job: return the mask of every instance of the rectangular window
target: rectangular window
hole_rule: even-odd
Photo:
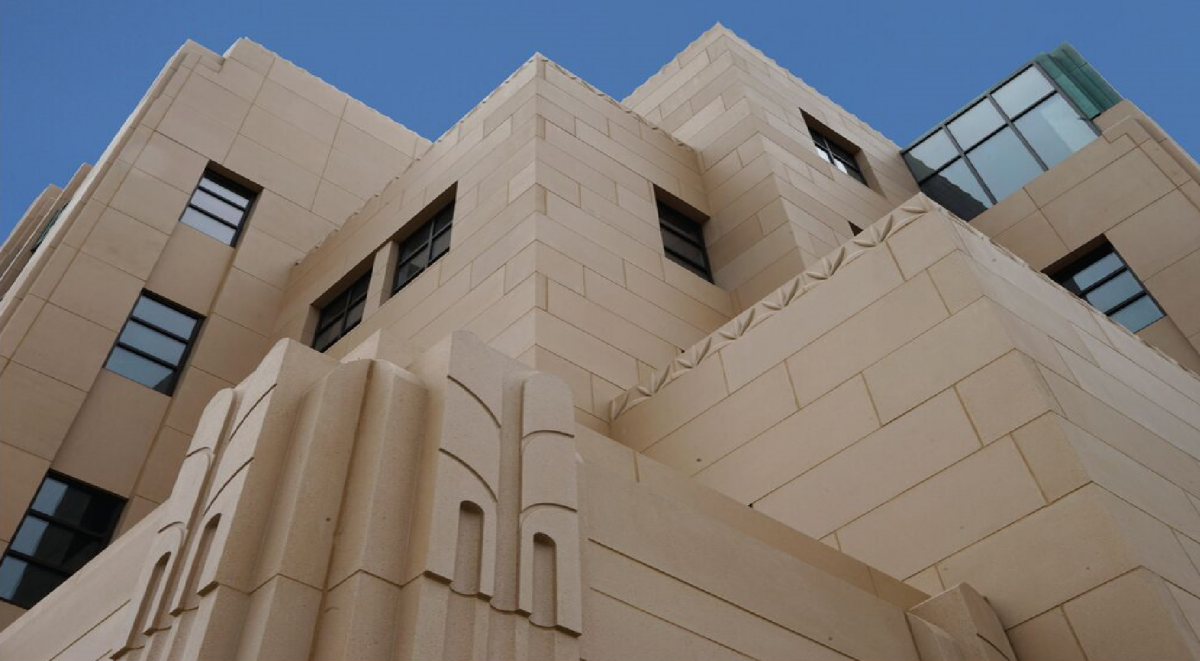
[[[33,606],[105,548],[110,541],[125,503],[124,499],[61,475],[51,473],[46,475],[0,563],[0,599],[26,609]]]
[[[1089,143],[1098,134],[1091,123],[1059,91],[1037,65],[1030,65],[937,128],[916,144],[903,152],[904,159],[922,191],[963,219],[970,220],[1031,181]]]
[[[323,352],[358,325],[363,317],[371,273],[367,271],[320,310],[313,346],[317,350]]]
[[[711,270],[702,231],[702,225],[666,204],[660,199],[658,203],[658,212],[661,232],[665,253],[668,258],[706,280],[712,282]]]
[[[853,153],[829,138],[825,131],[815,128],[810,122],[809,131],[820,156],[839,171],[852,177],[867,186],[866,179]]]
[[[453,199],[399,244],[399,255],[392,288],[393,294],[405,287],[449,250],[454,209]]]
[[[109,370],[168,395],[172,394],[200,325],[201,317],[143,291],[119,335],[105,366]]]
[[[1094,307],[1134,333],[1141,330],[1164,316],[1163,312],[1119,255],[1110,244],[1105,244],[1087,254],[1053,276],[1064,288],[1087,301]]]
[[[249,189],[211,171],[206,171],[195,189],[182,216],[181,221],[214,238],[229,245],[235,245],[249,208],[255,196]]]

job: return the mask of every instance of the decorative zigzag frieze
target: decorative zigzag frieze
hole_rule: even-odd
[[[941,211],[939,207],[923,195],[919,195],[895,210],[807,270],[796,276],[705,338],[685,351],[667,366],[654,372],[645,380],[612,400],[610,404],[610,420],[614,420],[651,397],[668,384],[699,365],[729,344],[743,338],[750,330],[789,306],[810,290],[834,276],[841,268],[862,256],[866,251],[877,247],[902,228],[928,213]]]

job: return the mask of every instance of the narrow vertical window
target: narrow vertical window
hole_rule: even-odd
[[[177,384],[178,378],[199,329],[201,317],[143,291],[118,337],[105,365],[107,369],[168,395],[172,394]]]
[[[314,336],[313,348],[323,352],[358,325],[363,317],[371,273],[367,271],[328,303],[320,309],[316,332]]]
[[[392,289],[394,294],[411,282],[426,269],[449,251],[454,210],[454,201],[452,200],[401,242],[399,248],[399,256]]]
[[[1106,243],[1056,273],[1053,278],[1069,291],[1078,296],[1132,332],[1139,331],[1163,317],[1164,313],[1121,257],[1110,244]]]
[[[670,260],[691,271],[707,281],[712,282],[711,268],[704,241],[701,223],[695,221],[659,199],[657,204],[661,232],[665,254]]]
[[[0,563],[0,599],[23,608],[30,608],[38,602],[103,550],[110,541],[125,503],[121,498],[67,477],[52,473],[45,477]]]
[[[229,245],[235,244],[243,226],[250,206],[255,196],[249,189],[211,171],[206,171],[194,191],[180,220],[213,238]]]

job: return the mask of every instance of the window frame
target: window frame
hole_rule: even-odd
[[[671,204],[656,195],[656,203],[660,232],[663,236],[663,246],[664,254],[674,263],[713,284],[711,264],[703,234],[703,223],[697,221]],[[664,238],[667,233],[682,240],[698,250],[704,263],[698,265],[688,258],[671,249]],[[684,227],[695,228],[694,236],[689,236],[668,222],[664,221],[664,210],[681,221]]]
[[[259,192],[252,190],[249,186],[236,182],[230,177],[220,173],[210,166],[202,174],[180,215],[179,222],[187,225],[213,239],[233,247],[237,247],[251,212],[259,196]],[[193,203],[197,193],[200,190],[241,211],[241,215],[236,226],[212,213]],[[227,243],[221,239],[210,234],[202,229],[184,221],[189,209],[196,211],[209,219],[233,230],[233,235]],[[229,199],[217,191],[211,190],[202,186],[207,178],[215,183],[247,198],[248,201],[244,207],[239,203]]]
[[[62,577],[59,585],[67,580],[103,551],[111,542],[128,504],[128,500],[116,494],[53,470],[48,470],[35,491],[0,560],[12,557],[54,575]],[[100,542],[99,550],[78,569],[71,571],[12,548],[12,544],[19,538],[20,532],[30,517],[36,518],[80,536]],[[92,495],[99,495],[115,501],[117,505],[117,513],[108,524],[108,529],[101,533],[94,532],[53,515],[35,510],[33,506],[46,483],[50,479],[56,480],[66,485],[68,489],[74,488]],[[10,600],[0,595],[0,600],[23,609],[32,608],[37,602],[26,606]]]
[[[987,199],[985,210],[998,204],[1000,200],[993,193],[990,186],[981,175],[973,162],[968,156],[987,141],[1006,129],[1011,129],[1023,147],[1032,157],[1043,173],[1050,169],[1017,125],[1018,121],[1056,95],[1060,96],[1097,136],[1101,133],[1093,121],[1086,116],[1071,97],[1062,90],[1058,84],[1036,61],[1022,66],[986,92],[972,100],[961,109],[927,132],[901,153],[911,174],[913,170],[907,155],[941,131],[948,139],[957,154],[921,178],[913,178],[924,193],[926,183],[960,161],[964,163]],[[995,98],[994,94],[1030,69],[1037,69],[1049,85],[1049,91],[1033,101],[1018,113],[1010,116]],[[964,150],[957,136],[950,130],[949,125],[982,103],[989,103],[1003,121],[1000,125],[978,139]]]
[[[454,223],[455,199],[452,197],[439,207],[437,211],[430,216],[402,240],[397,241],[397,252],[396,265],[391,274],[390,295],[394,296],[414,281],[434,264],[439,259],[447,254],[451,250],[452,230]],[[424,252],[425,261],[424,265],[404,281],[399,282],[404,266],[416,260]],[[447,242],[444,250],[436,255],[433,254],[434,243],[444,235],[447,236]],[[421,251],[412,253],[406,260],[403,256],[406,248],[415,243],[420,244]],[[445,224],[441,229],[437,229],[436,224],[444,218]]]
[[[317,322],[311,345],[314,350],[324,352],[334,345],[358,326],[365,317],[366,309],[366,302],[370,292],[370,282],[373,269],[368,268],[365,272],[346,285],[343,289],[326,303],[318,309]],[[322,347],[318,345],[318,341],[324,332],[340,321],[343,324],[339,334]],[[344,323],[350,310],[361,301],[364,305],[363,314],[352,324],[347,327]],[[332,320],[327,323],[323,323],[327,313],[340,302],[341,310],[332,315]],[[352,296],[356,288],[365,282],[361,297]]]
[[[179,378],[187,364],[206,317],[199,314],[148,290],[143,290],[135,301],[104,362],[104,369],[170,397],[178,386]],[[167,361],[142,350],[122,342],[121,337],[132,320],[139,324],[184,345],[184,349],[177,365],[172,365]],[[169,386],[163,389],[145,384],[129,376],[107,367],[117,347],[170,370],[172,374]],[[146,319],[135,317],[135,311],[142,298],[147,298],[193,319],[195,324],[189,337],[185,338]]]
[[[851,177],[865,186],[869,185],[855,154],[829,138],[825,131],[809,124],[808,129],[813,142],[824,159],[838,171]],[[847,168],[845,172],[836,166],[839,162]],[[837,152],[844,152],[844,156]]]
[[[1149,298],[1161,316],[1138,329],[1129,332],[1136,333],[1167,316],[1162,307],[1133,270],[1110,242],[1104,240],[1102,243],[1060,268],[1053,271],[1051,278],[1058,284],[1084,302],[1095,307],[1086,296],[1126,273],[1130,275],[1139,287],[1139,291],[1105,310],[1094,308],[1116,323],[1125,326],[1112,317],[1143,298]],[[1116,257],[1121,266],[1084,288],[1079,288],[1072,278],[1101,261],[1110,254]]]

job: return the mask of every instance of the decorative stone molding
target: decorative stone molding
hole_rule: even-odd
[[[902,228],[929,213],[949,213],[920,193],[820,261],[810,269],[793,278],[757,303],[687,350],[666,367],[653,373],[641,383],[615,398],[610,403],[610,419],[614,420],[651,397],[669,383],[696,367],[729,344],[742,338],[750,330],[793,303],[809,291],[835,275],[841,268],[862,256],[866,251],[877,247]]]

